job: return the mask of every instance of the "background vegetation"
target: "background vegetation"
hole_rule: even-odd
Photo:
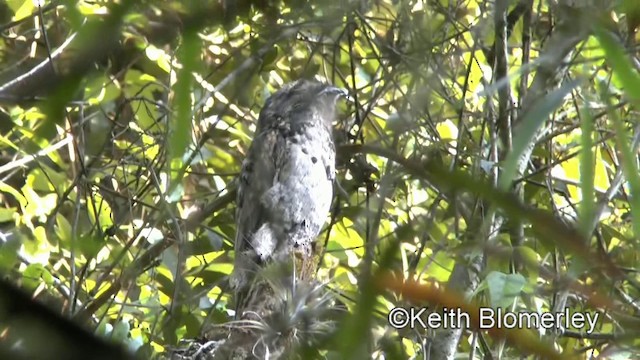
[[[316,276],[332,296],[327,306],[343,308],[315,356],[377,359],[434,358],[632,358],[640,352],[639,284],[640,177],[638,169],[640,78],[636,44],[640,7],[635,1],[505,0],[396,0],[324,2],[283,1],[50,1],[8,0],[0,4],[0,264],[1,274],[42,302],[149,359],[179,346],[180,339],[205,343],[212,329],[231,320],[227,280],[233,261],[235,179],[265,98],[287,81],[316,76],[347,89],[353,100],[342,105],[337,131],[340,187],[321,240],[327,246]],[[443,331],[389,328],[386,315],[393,306],[463,307],[470,309],[480,305],[526,311],[602,312],[595,333],[569,328],[559,331]]]

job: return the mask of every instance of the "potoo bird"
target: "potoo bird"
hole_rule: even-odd
[[[344,90],[312,80],[299,80],[285,85],[267,100],[259,115],[255,136],[242,165],[237,196],[235,255],[234,271],[231,282],[236,291],[236,308],[238,308],[241,294],[247,291],[259,265],[272,261],[283,261],[293,253],[308,257],[314,252],[314,241],[326,220],[332,199],[335,168],[335,150],[332,134],[332,123],[335,118],[335,106],[338,98]]]

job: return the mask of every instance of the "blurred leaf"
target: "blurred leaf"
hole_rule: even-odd
[[[56,229],[55,227],[56,234],[62,243],[68,246],[72,242],[73,238],[72,228],[70,224],[67,219],[63,216],[59,214],[56,218]]]
[[[611,34],[602,28],[596,27],[594,31],[600,45],[607,56],[607,61],[619,78],[624,87],[625,94],[633,101],[640,101],[640,74],[632,67],[631,63],[622,47],[618,44]]]
[[[28,203],[26,198],[17,190],[5,183],[1,181],[0,182],[0,190],[1,192],[9,194],[14,197],[14,199],[20,203],[20,205],[23,209],[26,208],[27,204]]]
[[[0,223],[5,222],[13,221],[14,219],[14,215],[16,215],[16,208],[0,208]]]
[[[520,274],[509,274],[493,271],[486,276],[485,280],[489,293],[490,304],[492,308],[510,308],[513,304],[516,298],[518,298],[526,282],[525,278]]]
[[[43,284],[49,285],[49,286],[54,284],[54,279],[52,275],[47,268],[41,264],[28,264],[24,270],[23,275],[23,284],[26,288],[31,290],[35,289]]]
[[[626,141],[628,132],[614,110],[609,112],[616,134],[615,138],[617,147],[621,154],[622,164],[622,168],[625,176],[631,189],[631,200],[630,202],[633,219],[632,223],[635,235],[640,234],[640,176],[634,153]],[[596,29],[596,35],[602,47],[607,55],[607,60],[611,65],[614,72],[618,73],[625,87],[625,93],[630,99],[636,103],[640,102],[640,74],[631,65],[622,48],[613,39],[609,33],[600,29]]]
[[[0,270],[4,272],[11,270],[14,266],[18,264],[18,256],[19,250],[21,246],[20,236],[16,234],[17,230],[14,228],[13,233],[9,234],[4,233],[0,235],[5,238],[0,240]]]
[[[184,171],[182,157],[186,152],[190,143],[192,110],[192,102],[190,89],[192,85],[192,73],[196,67],[200,43],[196,29],[188,28],[183,34],[181,47],[178,51],[178,60],[182,63],[182,68],[177,75],[177,80],[173,89],[176,112],[171,119],[171,136],[169,140],[171,179],[170,193],[177,185],[177,181],[182,179]]]
[[[96,237],[92,235],[83,235],[76,239],[76,247],[80,250],[81,254],[85,256],[86,259],[93,259],[103,247],[104,243]]]
[[[571,92],[576,87],[578,83],[574,81],[563,84],[560,88],[553,91],[537,101],[529,110],[520,121],[522,125],[518,128],[519,132],[514,134],[513,147],[505,161],[503,171],[500,177],[499,186],[500,190],[507,190],[513,181],[516,174],[518,165],[523,153],[533,140],[539,129],[545,122],[550,114],[558,108],[564,100],[565,96]]]
[[[36,7],[35,6],[33,0],[7,0],[7,3],[12,10],[14,11],[14,15],[12,19],[13,21],[17,21],[22,19],[34,13]]]
[[[131,330],[129,322],[124,320],[123,320],[116,322],[112,332],[111,333],[111,339],[117,343],[121,343],[125,342],[128,338],[130,330]]]
[[[585,108],[582,113],[581,130],[580,175],[581,196],[580,215],[580,220],[581,228],[585,236],[589,238],[591,235],[591,222],[595,215],[595,187],[594,183],[595,177],[595,157],[593,151],[594,142],[593,140],[594,124],[589,110]]]

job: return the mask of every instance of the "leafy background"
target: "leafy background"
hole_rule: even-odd
[[[334,296],[332,303],[346,307],[320,354],[342,358],[423,358],[441,334],[430,329],[398,330],[388,327],[386,315],[394,306],[493,306],[518,311],[598,311],[603,314],[593,335],[571,328],[559,333],[547,331],[464,331],[453,353],[462,358],[520,357],[633,358],[639,351],[638,235],[640,231],[640,177],[638,169],[640,79],[635,36],[640,20],[640,6],[634,1],[533,1],[393,0],[310,3],[302,1],[51,1],[9,0],[0,4],[0,264],[3,274],[39,300],[148,358],[161,356],[184,339],[200,339],[212,326],[230,321],[228,279],[233,263],[235,178],[254,131],[257,114],[265,99],[285,82],[316,76],[349,90],[352,100],[341,105],[337,127],[339,186],[321,241],[327,245],[316,276]]]

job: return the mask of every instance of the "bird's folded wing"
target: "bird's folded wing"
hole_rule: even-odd
[[[273,185],[276,172],[274,157],[276,142],[277,132],[270,130],[266,130],[256,136],[249,150],[247,157],[243,163],[238,189],[236,217],[237,226],[235,244],[236,254],[245,250],[250,243],[250,236],[268,220],[268,210],[264,208],[261,199],[264,193]]]

